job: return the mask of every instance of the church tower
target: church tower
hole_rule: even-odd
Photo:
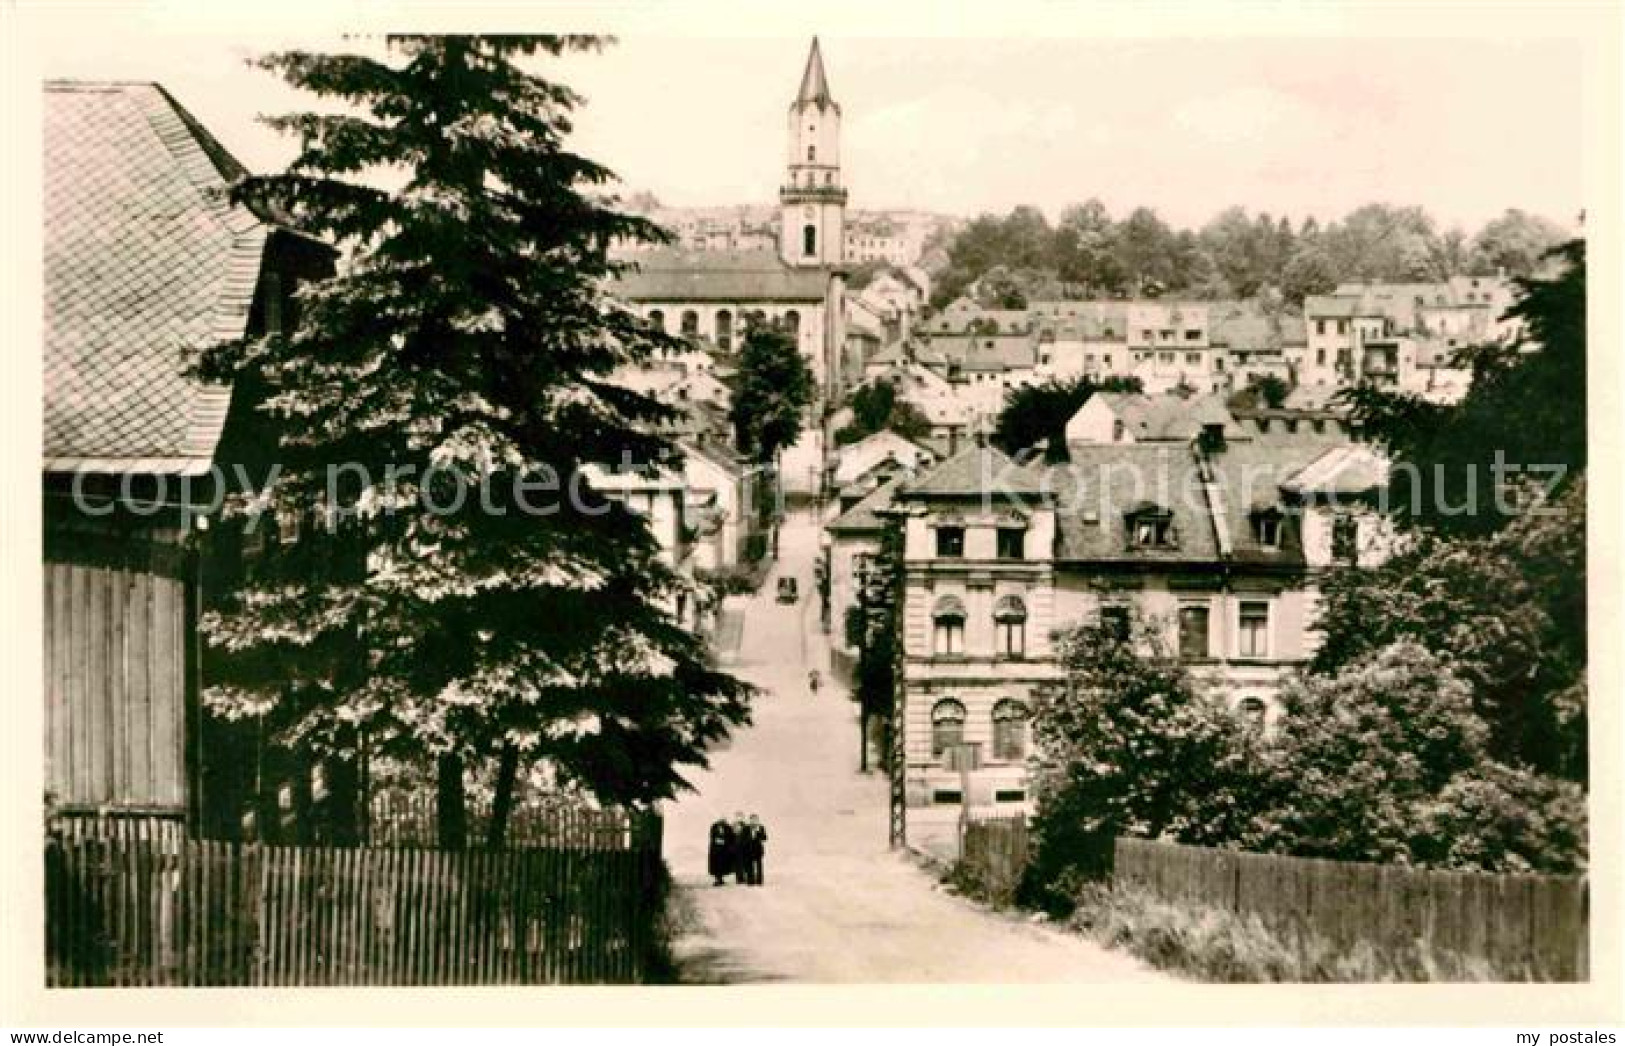
[[[787,177],[780,191],[781,207],[780,253],[786,264],[795,267],[824,267],[842,264],[844,256],[844,210],[848,195],[841,182],[840,143],[841,110],[830,93],[816,36],[812,43],[799,92],[789,107]]]

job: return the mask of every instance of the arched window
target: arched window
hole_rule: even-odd
[[[945,595],[937,601],[932,612],[933,626],[933,653],[939,655],[958,655],[964,653],[964,629],[966,614],[964,603],[955,595]]]
[[[784,317],[784,324],[786,332],[793,338],[799,338],[800,330],[800,316],[798,311],[794,310],[789,310]]]
[[[807,149],[807,162],[812,163],[816,162],[816,145],[809,145]]]
[[[684,337],[693,338],[698,337],[699,327],[698,314],[693,310],[684,310],[680,318],[680,332]]]
[[[1018,658],[1025,656],[1025,625],[1028,612],[1020,596],[1008,595],[999,599],[995,605],[994,616],[999,656]]]
[[[1011,699],[1002,699],[995,704],[992,711],[993,729],[993,759],[1003,761],[1017,761],[1025,758],[1026,750],[1028,709],[1022,702]]]
[[[966,710],[962,703],[953,699],[944,699],[934,705],[931,712],[932,740],[932,756],[940,756],[949,748],[963,743]]]
[[[803,231],[803,254],[810,257],[816,255],[816,251],[817,231],[814,225],[809,224],[804,226]]]
[[[716,343],[719,349],[726,351],[731,350],[732,344],[733,322],[732,314],[727,310],[720,310],[716,315]]]
[[[1262,731],[1266,727],[1267,717],[1267,706],[1262,699],[1255,697],[1248,697],[1242,699],[1237,706],[1238,715],[1246,725],[1253,729]]]
[[[661,331],[665,331],[665,320],[663,310],[655,309],[649,312],[647,318],[652,325]]]

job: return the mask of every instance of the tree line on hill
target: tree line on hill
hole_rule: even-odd
[[[986,213],[941,242],[949,261],[934,277],[932,304],[938,309],[969,291],[984,308],[1022,308],[1034,300],[1177,296],[1205,300],[1271,296],[1294,305],[1347,281],[1425,281],[1501,272],[1513,278],[1531,275],[1543,253],[1571,235],[1554,222],[1519,209],[1509,209],[1470,236],[1460,228],[1441,229],[1423,208],[1372,202],[1323,227],[1311,216],[1295,224],[1290,218],[1231,206],[1199,229],[1174,229],[1147,206],[1137,207],[1119,221],[1097,199],[1067,207],[1053,226],[1039,208],[1022,204],[1003,217]]]

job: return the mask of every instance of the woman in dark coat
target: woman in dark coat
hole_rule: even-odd
[[[714,885],[722,886],[724,877],[734,871],[737,865],[737,848],[738,842],[734,828],[726,819],[720,818],[710,826],[708,852],[708,872],[714,877]]]

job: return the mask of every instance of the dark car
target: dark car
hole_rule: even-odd
[[[798,586],[795,578],[783,577],[778,580],[777,587],[777,602],[782,603],[795,603],[798,598]]]

